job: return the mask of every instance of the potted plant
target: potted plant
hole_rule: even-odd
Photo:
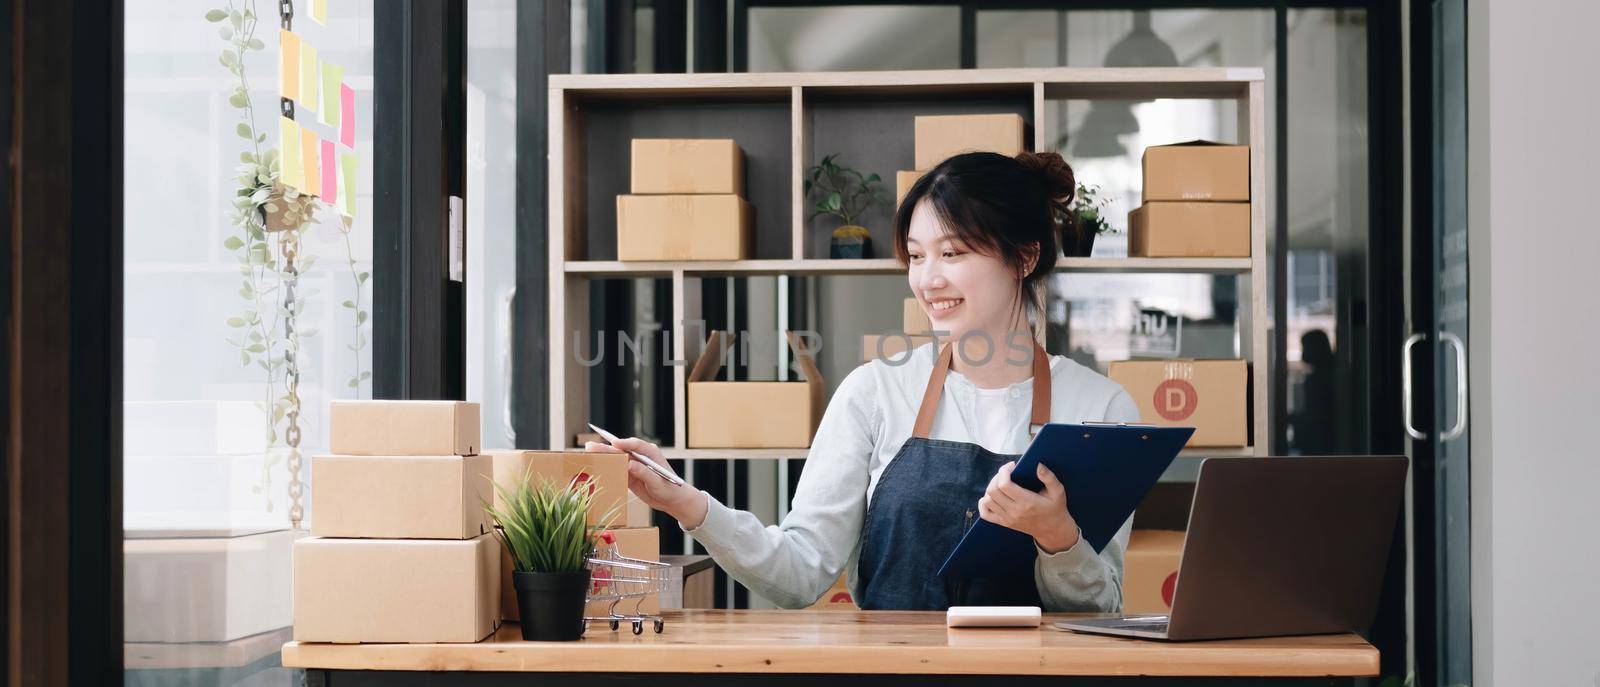
[[[887,194],[877,185],[882,181],[877,173],[866,175],[837,163],[838,153],[823,157],[819,164],[810,168],[804,181],[804,194],[814,200],[813,211],[807,221],[823,214],[834,215],[843,223],[832,232],[830,246],[830,258],[871,258],[869,231],[856,223],[866,210],[888,203]]]
[[[1111,199],[1102,195],[1100,186],[1078,183],[1069,211],[1071,214],[1070,221],[1063,223],[1061,241],[1063,254],[1067,257],[1090,257],[1096,235],[1115,232],[1103,215],[1103,211],[1109,206]]]
[[[483,506],[495,523],[495,535],[510,554],[514,566],[512,581],[518,604],[522,638],[531,641],[571,641],[579,639],[585,630],[584,614],[591,574],[586,564],[595,547],[596,538],[617,515],[615,506],[599,519],[601,525],[588,525],[588,513],[599,488],[581,475],[567,483],[547,478],[531,479],[526,475],[513,486],[493,485],[504,505],[502,510],[489,503]]]

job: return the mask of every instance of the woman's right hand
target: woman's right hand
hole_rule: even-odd
[[[638,461],[630,458],[628,463],[629,485],[630,491],[652,508],[672,516],[689,529],[695,529],[702,524],[709,506],[704,493],[687,484],[680,486],[672,483]],[[615,445],[591,441],[585,443],[585,452],[618,453],[632,451],[648,457],[669,472],[674,472],[657,445],[635,437],[618,439]]]

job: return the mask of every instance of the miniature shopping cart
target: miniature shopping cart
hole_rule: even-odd
[[[606,602],[606,616],[585,616],[585,625],[590,622],[608,622],[611,630],[616,631],[622,621],[631,622],[634,635],[642,634],[644,623],[651,620],[656,633],[664,632],[664,620],[661,616],[643,613],[641,607],[646,597],[653,593],[659,594],[667,590],[670,578],[671,565],[622,556],[617,550],[610,531],[601,536],[602,544],[596,547],[593,557],[587,558],[587,566],[591,573],[591,584],[587,598],[589,602]]]

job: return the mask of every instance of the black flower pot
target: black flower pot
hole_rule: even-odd
[[[585,629],[584,617],[587,593],[590,585],[590,571],[586,569],[579,572],[549,573],[513,571],[513,586],[517,597],[522,638],[529,641],[574,641],[581,638]]]
[[[872,257],[870,238],[836,238],[831,238],[830,247],[830,259],[866,259]]]
[[[1064,228],[1061,232],[1062,250],[1064,257],[1091,257],[1092,249],[1097,233],[1094,229],[1084,226],[1074,228],[1072,227]]]

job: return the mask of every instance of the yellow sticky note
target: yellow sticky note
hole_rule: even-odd
[[[310,12],[313,20],[320,24],[326,25],[327,19],[328,0],[311,0],[310,5]]]
[[[298,190],[304,187],[304,169],[301,160],[301,130],[296,121],[280,116],[280,154],[279,158],[280,170],[280,183]]]
[[[285,29],[280,29],[280,92],[282,97],[297,101],[300,99],[300,56],[301,42],[298,35]]]
[[[319,154],[319,137],[312,131],[302,128],[300,132],[301,136],[301,162],[303,166],[303,177],[305,184],[301,189],[303,193],[314,196],[319,194],[321,188]]]
[[[301,69],[300,74],[300,90],[302,98],[297,101],[299,106],[314,111],[319,110],[318,97],[320,93],[318,86],[318,50],[310,44],[303,43],[300,47]]]
[[[340,152],[340,166],[343,177],[339,186],[339,191],[343,200],[344,215],[355,217],[355,184],[360,157],[358,153],[352,152],[348,153]]]
[[[337,128],[340,124],[340,88],[343,82],[343,67],[324,60],[321,64],[321,101],[324,105],[319,111],[319,120],[324,124]]]

